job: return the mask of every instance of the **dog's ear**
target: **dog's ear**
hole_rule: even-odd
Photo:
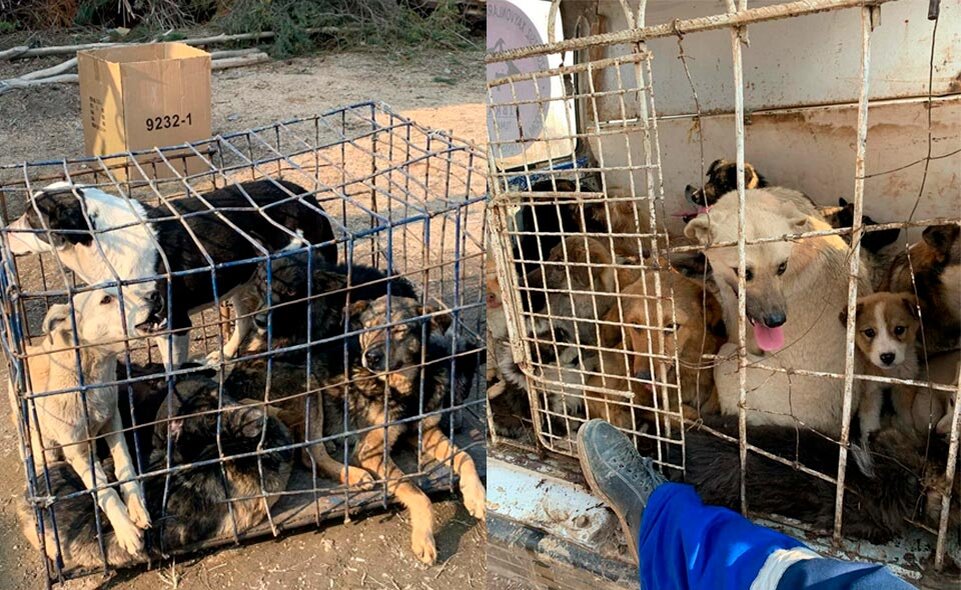
[[[809,220],[807,216],[792,205],[787,220],[792,232],[796,234],[803,233],[809,229]]]
[[[949,250],[961,232],[961,227],[951,224],[946,225],[928,226],[922,233],[922,238],[927,244],[938,252],[945,253]]]
[[[356,319],[365,311],[370,307],[370,301],[366,300],[360,300],[352,303],[347,307],[346,312],[350,319]]]
[[[711,277],[711,273],[707,259],[703,252],[687,251],[682,252],[669,252],[668,259],[670,266],[681,273],[685,277],[702,284]]]
[[[745,189],[755,189],[759,187],[760,183],[760,177],[754,167],[749,163],[745,162]],[[735,185],[736,183],[736,171],[735,173]]]
[[[684,230],[685,237],[696,240],[701,245],[707,245],[714,241],[714,236],[708,216],[703,214],[696,217],[687,224]]]
[[[419,315],[426,316],[430,316],[430,322],[432,330],[440,334],[446,334],[452,323],[452,317],[449,312],[439,313],[443,309],[433,305],[418,306]]]
[[[843,308],[839,315],[839,319],[842,325],[847,325],[847,321],[848,317],[847,308]],[[855,312],[857,317],[862,313],[864,305],[863,303],[857,303]]]
[[[707,171],[707,176],[712,176],[716,173],[718,169],[722,167],[728,163],[727,160],[721,159],[717,159],[710,164]]]
[[[845,198],[841,197],[839,197],[838,201],[838,205],[841,207],[847,207],[848,203]]]
[[[42,329],[47,339],[51,342],[55,342],[55,336],[61,336],[60,332],[68,331],[70,329],[71,311],[69,304],[53,304],[49,309],[43,320]],[[72,340],[72,333],[67,339]]]
[[[900,297],[902,304],[908,312],[915,320],[919,320],[918,300],[913,293],[901,293]]]

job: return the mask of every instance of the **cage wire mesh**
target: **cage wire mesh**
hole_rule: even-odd
[[[900,387],[929,403],[906,463],[898,463],[897,480],[913,482],[900,500],[911,506],[891,525],[903,539],[909,529],[922,531],[918,549],[932,553],[925,564],[913,563],[911,576],[955,581],[958,556],[958,365],[948,363],[947,377],[935,378],[935,352],[958,349],[957,317],[961,302],[947,300],[940,309],[925,305],[925,289],[940,289],[919,255],[939,241],[941,268],[959,265],[958,215],[868,224],[864,219],[865,179],[896,171],[865,171],[871,34],[879,22],[880,3],[842,0],[799,2],[753,8],[728,2],[728,13],[644,27],[644,3],[608,3],[628,28],[612,31],[596,6],[553,1],[548,19],[548,43],[488,54],[488,100],[491,256],[488,265],[489,424],[492,442],[541,447],[567,455],[576,455],[576,431],[588,419],[603,418],[630,435],[643,453],[704,483],[721,474],[691,473],[690,457],[701,448],[722,448],[692,433],[704,433],[731,446],[740,469],[739,489],[719,501],[773,522],[798,526],[813,537],[832,531],[827,548],[861,554],[865,544],[844,537],[859,534],[856,511],[868,509],[861,500],[869,485],[894,486],[881,471],[888,450],[858,412],[872,387]],[[846,8],[860,9],[859,92],[853,198],[848,208],[816,206],[800,193],[777,193],[777,199],[797,201],[807,221],[790,229],[754,221],[756,174],[744,161],[744,83],[740,53],[750,24]],[[751,281],[759,249],[819,242],[834,244],[830,297],[817,292],[820,314],[834,324],[812,322],[813,346],[828,346],[835,358],[813,365],[789,354],[765,354],[758,343],[782,324],[757,328],[756,294]],[[700,207],[684,220],[709,231],[668,232],[666,207],[679,205],[664,195],[651,52],[645,40],[676,36],[678,54],[664,56],[689,83],[695,108],[690,134],[699,142],[700,161],[687,166],[702,181],[689,200]],[[730,163],[733,195],[723,207],[707,200],[701,106],[683,45],[686,38],[722,27],[732,31],[736,162]],[[911,311],[919,315],[920,368],[914,374],[889,375],[857,360],[859,297],[881,290],[904,291],[918,298]],[[814,487],[826,485],[834,504],[812,523],[764,512],[776,502],[765,499],[762,482],[747,483],[763,462],[806,476]],[[924,239],[883,259],[866,250],[867,237],[908,228],[926,228]],[[783,426],[786,439],[770,446],[770,424]],[[578,16],[565,16],[566,39],[556,29],[565,7]],[[933,155],[928,114],[928,158],[908,165],[927,166]],[[806,332],[790,337],[785,350],[806,339]],[[863,438],[851,430],[854,416],[860,419]],[[877,285],[877,274],[901,277]],[[518,422],[513,414],[522,407],[530,416]],[[817,417],[825,405],[833,408],[826,420]],[[822,329],[838,339],[823,345]],[[935,26],[930,39],[933,65]]]
[[[482,363],[485,161],[473,146],[397,115],[381,103],[366,103],[182,146],[98,157],[0,167],[3,251],[2,344],[11,379],[10,398],[26,472],[25,533],[44,555],[50,581],[304,526],[418,493],[412,486],[435,491],[479,482],[469,455],[483,455],[482,408],[474,374]],[[392,442],[406,432],[413,445]]]

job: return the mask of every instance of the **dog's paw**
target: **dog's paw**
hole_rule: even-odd
[[[118,523],[110,522],[114,527],[115,534],[119,544],[128,554],[135,556],[141,554],[143,547],[143,537],[142,530],[129,520],[125,519]]]
[[[345,466],[342,470],[340,479],[342,484],[350,486],[354,488],[360,488],[364,489],[373,487],[374,477],[367,470],[360,467],[351,466],[349,468]]]
[[[145,505],[145,501],[142,494],[139,489],[127,496],[126,501],[126,505],[129,516],[132,522],[137,528],[142,529],[150,528],[151,524],[151,520]]]
[[[485,490],[480,481],[466,483],[462,480],[461,490],[465,506],[470,515],[479,520],[485,520],[486,500],[486,495]]]
[[[214,350],[207,354],[205,358],[205,364],[211,367],[216,367],[223,363],[225,360],[229,360],[229,358],[219,350]]]
[[[436,562],[437,553],[434,538],[431,531],[420,531],[415,530],[412,534],[411,541],[412,550],[416,558],[427,565],[432,565]]]

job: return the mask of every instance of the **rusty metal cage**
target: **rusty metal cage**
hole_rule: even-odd
[[[883,274],[898,253],[912,261],[904,242],[890,247],[883,266],[863,244],[881,232],[900,229],[919,243],[922,228],[938,228],[957,236],[961,189],[944,166],[959,159],[958,96],[944,95],[937,133],[932,131],[933,91],[939,15],[935,10],[924,33],[925,92],[916,98],[914,114],[927,111],[925,157],[873,169],[868,152],[872,40],[883,6],[905,3],[861,0],[821,0],[752,6],[728,0],[726,14],[670,19],[645,27],[645,12],[658,2],[554,2],[544,3],[547,44],[496,48],[487,58],[491,253],[488,263],[488,417],[492,442],[576,455],[576,431],[587,419],[604,418],[633,437],[639,449],[668,471],[684,473],[689,466],[691,432],[707,433],[734,446],[740,466],[740,490],[726,502],[748,514],[823,537],[824,552],[841,550],[875,559],[919,551],[930,552],[930,561],[896,560],[902,574],[934,583],[957,580],[959,423],[957,367],[947,383],[927,377],[927,362],[936,351],[958,351],[958,341],[935,344],[931,326],[956,325],[961,301],[946,302],[955,319],[927,317],[919,304],[921,369],[907,378],[873,373],[856,359],[858,297],[880,289],[870,272]],[[859,86],[851,105],[849,190],[848,221],[836,222],[838,208],[816,193],[803,231],[775,230],[749,223],[758,174],[745,160],[747,113],[742,55],[750,31],[787,18],[801,26],[811,14],[860,14],[855,54],[845,57]],[[853,469],[872,477],[872,441],[854,436],[852,424],[867,386],[908,387],[943,404],[927,414],[916,467],[905,471],[920,482],[904,500],[916,508],[903,518],[900,551],[877,552],[845,534]],[[758,353],[758,332],[748,304],[752,252],[766,244],[809,244],[828,239],[839,252],[832,278],[836,297],[819,296],[820,317],[829,317],[839,335],[832,367],[791,362],[789,355]],[[748,477],[757,457],[832,486],[834,502],[829,526],[818,527],[779,515],[759,514],[748,500]],[[698,80],[715,63],[692,65],[691,39],[722,30],[729,31],[732,79],[720,92]],[[723,210],[704,200],[707,134],[729,151],[732,191]],[[921,187],[901,181],[902,203],[879,224],[866,220],[865,204],[880,218],[879,179],[907,169],[915,171]],[[818,424],[790,401],[815,387],[825,391],[823,403],[837,410],[828,423]],[[831,469],[811,467],[801,448],[806,434],[830,441],[838,458]],[[691,219],[730,223],[733,237],[703,240],[696,231],[681,231]],[[675,193],[664,190],[666,167],[688,171],[689,212]],[[792,450],[775,452],[754,440],[768,424],[783,426]],[[669,96],[669,115],[658,114],[666,99],[654,92],[666,77],[673,92],[685,88],[685,111]],[[781,158],[785,187],[806,171],[792,170],[790,154],[769,155],[776,142],[764,145],[769,159]],[[670,148],[663,145],[658,126],[681,120]],[[785,403],[768,402],[757,392],[772,390],[771,381],[784,389]],[[732,262],[722,277],[709,263],[720,251]],[[934,162],[946,187],[932,189],[927,168]],[[924,286],[912,266],[908,291],[923,297]],[[958,14],[951,13],[947,22],[947,39],[957,36]],[[775,120],[790,109],[758,106]],[[927,3],[909,2],[913,11],[927,17]],[[709,416],[729,415],[726,429]],[[958,268],[957,248],[944,264]],[[803,106],[828,102],[815,94]],[[934,438],[944,453],[929,452]],[[796,335],[785,348],[808,337]],[[761,77],[755,69],[751,90]],[[512,10],[506,1],[497,10]]]
[[[249,538],[280,533],[397,500],[396,490],[412,483],[428,491],[454,490],[467,456],[483,457],[482,403],[474,375],[482,364],[485,159],[471,144],[414,123],[380,103],[360,103],[321,114],[169,148],[0,167],[0,205],[3,219],[2,342],[26,474],[25,533],[46,557],[48,584],[90,571],[110,569]],[[144,533],[140,551],[124,551],[112,501],[122,495],[129,521],[136,521],[129,501],[141,485],[153,528]],[[378,453],[379,469],[364,471],[354,457],[367,434],[393,438],[408,431],[413,445],[396,444],[398,472],[387,444]],[[400,403],[403,409],[359,425],[350,412],[368,398],[384,405]],[[343,470],[339,481],[319,464],[325,455]],[[378,309],[377,300],[387,306],[372,318],[351,314]],[[190,498],[188,490],[204,486],[209,495]],[[155,266],[135,259],[156,252]],[[198,289],[177,291],[178,278]],[[66,434],[49,425],[52,419],[67,425]],[[77,409],[65,419],[55,405]],[[83,224],[69,224],[71,206]],[[120,399],[116,413],[102,399]],[[185,337],[187,348],[178,352],[178,337]],[[58,194],[52,208],[43,194]],[[127,459],[115,450],[125,442]],[[409,397],[397,402],[399,387]],[[184,262],[188,250],[199,258]]]

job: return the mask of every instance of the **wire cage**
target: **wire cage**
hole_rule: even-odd
[[[474,508],[484,493],[470,456],[483,471],[482,399],[474,377],[482,364],[485,159],[472,145],[393,113],[385,104],[370,102],[181,146],[97,157],[0,167],[0,205],[3,217],[2,340],[27,481],[24,531],[45,557],[49,581],[297,528],[415,495],[469,485]]]
[[[958,423],[958,300],[932,306],[929,289],[957,298],[958,235],[959,188],[948,168],[958,162],[957,96],[934,97],[930,80],[947,80],[935,66],[939,17],[948,42],[957,36],[958,16],[942,5],[930,26],[917,25],[925,46],[924,81],[910,106],[925,136],[919,160],[898,156],[896,167],[868,154],[868,113],[876,116],[870,58],[889,37],[871,44],[883,3],[923,20],[928,3],[830,0],[747,6],[729,0],[726,13],[683,18],[659,2],[555,2],[542,3],[548,44],[497,48],[487,59],[490,181],[488,287],[488,417],[492,442],[576,456],[576,430],[589,419],[602,417],[626,433],[665,470],[696,485],[706,499],[822,540],[821,549],[896,561],[906,576],[932,583],[958,580]],[[751,30],[760,31],[762,52],[783,51],[786,27],[763,33],[769,22],[790,20],[798,32],[809,15],[826,12],[860,33],[838,54],[849,80],[860,81],[845,123],[843,155],[822,173],[843,179],[845,199],[834,207],[834,193],[806,195],[779,187],[835,186],[843,181],[809,182],[804,143],[815,133],[796,120],[816,126],[818,105],[841,101],[831,83],[822,84],[788,108],[777,80],[817,64],[786,60],[799,70],[763,75],[782,56],[752,54],[752,77],[746,85],[742,58]],[[860,351],[862,297],[880,291],[901,292],[917,319],[918,367],[896,373],[876,370]],[[905,505],[882,534],[863,526],[857,512],[883,518],[865,498],[907,481],[895,499]],[[823,282],[780,286],[802,272],[810,248],[833,250]],[[917,426],[898,425],[882,402],[901,395],[926,405]],[[781,179],[768,180],[744,158],[753,138],[764,145],[750,153],[778,161]],[[935,280],[917,255],[937,242],[939,266]],[[809,510],[795,492],[779,497],[776,483],[820,495]],[[703,39],[713,51],[726,45],[730,63],[700,47],[697,63],[685,49]],[[783,225],[784,213],[763,217],[769,204],[793,209],[796,225]],[[792,306],[806,328],[789,330]],[[645,27],[645,12],[659,9],[660,21]],[[738,477],[717,473],[718,465],[737,470]],[[712,151],[730,159],[709,164]],[[887,146],[883,122],[875,132]],[[903,194],[882,194],[896,184]],[[803,34],[788,42],[804,46]]]

